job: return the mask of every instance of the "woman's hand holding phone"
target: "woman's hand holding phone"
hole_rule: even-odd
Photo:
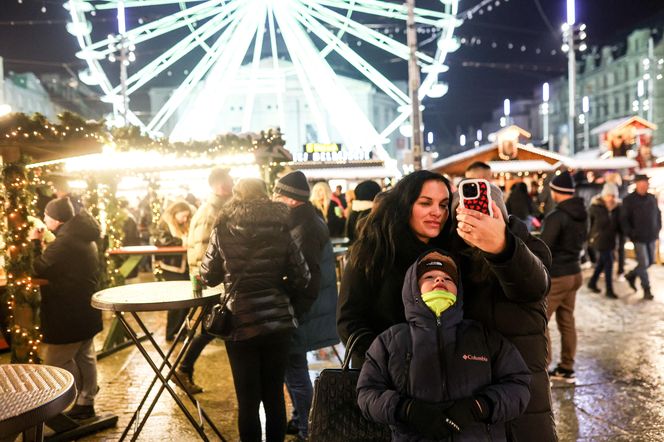
[[[477,211],[465,208],[460,204],[457,209],[457,234],[470,245],[478,248],[486,253],[497,254],[503,251],[506,246],[506,235],[505,231],[506,223],[500,210],[496,205],[494,201],[491,202],[493,217]]]

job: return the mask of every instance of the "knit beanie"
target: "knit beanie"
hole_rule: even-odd
[[[418,280],[426,273],[433,270],[441,270],[450,276],[457,287],[458,287],[458,272],[456,264],[452,258],[437,251],[433,251],[421,258],[417,265],[416,272],[417,278]]]
[[[74,209],[68,197],[62,197],[64,198],[53,199],[46,205],[45,210],[45,214],[53,219],[64,223],[70,220],[74,215]]]
[[[373,201],[376,195],[381,192],[381,188],[379,184],[374,181],[370,180],[366,180],[359,183],[355,188],[355,194],[356,200],[361,201]]]
[[[286,196],[295,200],[304,202],[308,201],[310,194],[310,189],[305,175],[300,171],[294,171],[279,179],[276,183],[274,189],[274,193]]]
[[[563,194],[569,195],[573,195],[575,190],[575,184],[572,176],[568,171],[564,171],[557,175],[551,180],[550,185],[550,189],[556,192]]]
[[[603,187],[601,192],[601,196],[605,196],[612,195],[616,198],[620,197],[619,196],[619,190],[617,185],[613,183],[605,183]]]

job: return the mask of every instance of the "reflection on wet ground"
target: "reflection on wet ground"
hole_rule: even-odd
[[[650,270],[656,300],[649,302],[641,301],[641,295],[631,291],[626,283],[615,282],[615,290],[621,299],[612,300],[590,292],[583,286],[577,297],[576,316],[579,343],[576,366],[577,380],[576,386],[553,385],[552,398],[560,441],[664,441],[664,265]],[[118,427],[81,439],[87,441],[106,441],[118,439],[152,378],[152,372],[136,348],[130,347],[99,361],[99,383],[101,387],[96,406],[98,412],[111,412],[119,416]],[[196,367],[195,380],[206,391],[196,396],[229,441],[238,441],[236,425],[237,412],[231,375],[223,342],[214,340],[205,350]],[[171,438],[178,441],[200,440],[169,395],[165,391],[140,436],[140,440],[150,441]],[[144,314],[144,319],[160,343],[164,345],[165,312]],[[336,358],[331,354],[310,355],[312,378],[323,368],[338,366]],[[554,321],[550,326],[553,342],[554,362],[559,352],[559,337]],[[97,348],[101,347],[104,336],[103,332],[97,339]],[[0,363],[8,362],[5,354],[0,357]],[[111,318],[105,314],[106,326]]]

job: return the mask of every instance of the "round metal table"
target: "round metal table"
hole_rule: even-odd
[[[0,365],[0,432],[0,439],[8,438],[24,432],[24,440],[43,440],[43,423],[57,415],[70,405],[76,399],[76,391],[73,375],[66,370],[48,365],[18,364]],[[34,429],[33,433],[29,435],[30,429]]]
[[[187,418],[203,440],[208,440],[203,428],[203,418],[221,440],[225,439],[194,397],[187,390],[183,390],[202,417],[198,423],[168,383],[175,374],[175,369],[189,347],[194,334],[204,315],[212,305],[218,302],[223,289],[221,287],[203,290],[202,293],[194,294],[190,281],[168,281],[125,285],[102,290],[94,294],[90,302],[93,307],[102,310],[113,311],[143,356],[155,373],[153,380],[129,423],[125,429],[120,440],[124,440],[134,423],[141,414],[141,410],[157,381],[162,384],[133,434],[132,440],[136,440],[146,421],[164,389],[168,391]],[[162,311],[175,309],[190,309],[188,317],[167,352],[163,352],[138,314],[139,312]],[[129,312],[160,356],[161,361],[155,361],[146,350],[133,327],[124,316],[123,312]],[[186,337],[172,365],[170,359],[182,335]],[[165,367],[166,375],[162,374]]]

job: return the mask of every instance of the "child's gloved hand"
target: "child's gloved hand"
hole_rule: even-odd
[[[407,423],[419,434],[430,439],[443,439],[449,437],[452,433],[450,429],[445,423],[445,409],[442,405],[414,399],[409,399],[403,405],[402,412],[403,420]]]
[[[476,422],[481,422],[487,419],[490,415],[488,401],[481,397],[475,398],[465,398],[455,401],[453,405],[444,412],[448,419],[444,421],[450,429],[456,432],[461,432],[469,425]]]

